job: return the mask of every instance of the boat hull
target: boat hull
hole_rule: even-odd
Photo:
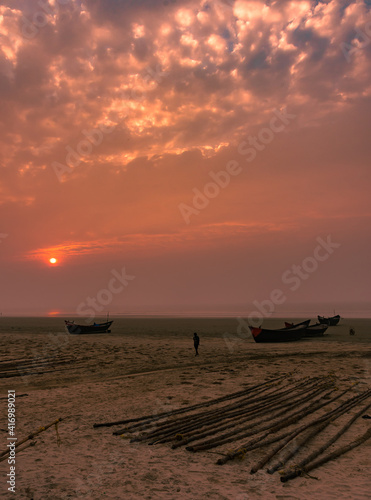
[[[308,327],[304,329],[304,337],[323,337],[328,327],[327,325],[320,324],[316,324]]]
[[[318,316],[318,319],[319,323],[324,324],[328,326],[336,326],[339,322],[341,318],[340,315],[335,315],[337,316],[325,318],[327,317]]]
[[[297,324],[289,323],[290,322],[285,322],[285,327],[286,329],[291,328],[304,327],[308,327],[310,323],[311,319],[307,320]]]
[[[113,321],[109,321],[101,324],[85,325],[79,325],[69,321],[65,321],[66,328],[69,333],[78,335],[81,334],[90,334],[105,333],[110,332],[110,327]]]
[[[303,338],[304,334],[304,328],[294,329],[286,329],[286,328],[279,330],[270,330],[259,328],[250,327],[253,337],[256,343],[269,343],[288,342],[297,341]]]

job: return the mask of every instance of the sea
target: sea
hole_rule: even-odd
[[[153,317],[147,316],[137,317],[109,316],[113,322],[110,334],[94,334],[101,335],[151,337],[177,337],[181,338],[192,337],[194,332],[205,337],[221,337],[226,334],[241,336],[245,338],[249,335],[247,318],[225,317],[186,317]],[[12,317],[0,316],[0,335],[11,333],[15,335],[30,334],[56,334],[65,332],[64,320],[74,320],[78,324],[88,324],[93,322],[82,318],[68,317]],[[359,343],[371,343],[371,318],[342,318],[337,326],[329,327],[324,337],[314,339],[318,341],[329,342],[333,341]],[[264,328],[284,328],[284,318],[266,318],[263,323]],[[286,321],[299,322],[309,318],[285,318]],[[104,322],[106,318],[94,318],[94,322]],[[349,332],[350,328],[355,329],[355,335],[351,336]],[[312,324],[316,322],[316,318],[312,318]]]

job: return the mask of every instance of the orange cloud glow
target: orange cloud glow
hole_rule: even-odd
[[[353,269],[334,293],[342,300],[350,289],[355,301],[368,295],[369,216],[369,120],[371,109],[371,56],[370,1],[312,1],[195,0],[123,2],[104,0],[85,2],[48,2],[50,12],[42,26],[34,20],[42,17],[40,2],[6,1],[0,7],[0,99],[2,110],[0,124],[0,234],[10,235],[0,241],[0,257],[10,292],[1,297],[6,307],[14,308],[25,282],[36,283],[34,310],[72,309],[85,293],[114,266],[132,265],[138,278],[126,300],[140,308],[158,296],[181,309],[183,303],[207,304],[254,300],[256,292],[249,276],[269,289],[290,261],[303,260],[318,235],[334,234],[343,245],[318,282],[318,290],[325,290],[330,279],[337,283],[340,270]],[[272,120],[285,110],[293,118],[272,131]],[[313,287],[294,300],[312,300],[317,294]],[[68,294],[71,280],[75,283],[75,296]],[[237,172],[225,174],[231,161]],[[178,207],[188,206],[188,220]],[[203,291],[194,300],[192,293],[196,288]],[[215,277],[224,265],[221,282]],[[39,306],[44,299],[49,307]]]

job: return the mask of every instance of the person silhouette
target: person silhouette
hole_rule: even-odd
[[[195,356],[199,355],[198,350],[198,346],[199,348],[200,341],[199,337],[195,331],[193,338],[194,343],[194,347],[196,352]]]

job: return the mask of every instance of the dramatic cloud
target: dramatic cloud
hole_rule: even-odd
[[[10,295],[5,290],[3,301],[9,311],[21,308],[15,290],[36,278],[56,291],[54,300],[35,289],[34,303],[23,310],[45,311],[49,308],[73,310],[83,291],[84,278],[93,287],[92,270],[104,277],[112,265],[134,266],[139,277],[127,302],[144,311],[157,294],[149,284],[154,278],[167,283],[159,309],[193,305],[247,304],[259,294],[269,293],[286,266],[307,256],[319,235],[335,234],[343,248],[315,282],[322,285],[332,278],[335,284],[345,268],[355,266],[356,272],[347,276],[343,291],[334,288],[334,300],[357,301],[367,297],[370,210],[369,195],[369,132],[371,105],[371,25],[370,2],[358,0],[295,1],[93,0],[11,0],[0,2],[0,193],[1,233],[10,235],[0,241],[0,258],[7,271],[3,276]],[[234,254],[235,266],[224,276],[225,292],[215,289],[211,276]],[[52,275],[45,264],[53,253],[60,258],[59,270],[75,282],[73,295],[69,294],[68,278]],[[317,293],[308,281],[307,294],[301,291],[293,300],[317,300]],[[260,277],[259,293],[240,276]],[[173,272],[177,265],[188,269],[188,277]],[[323,298],[332,301],[326,284]],[[79,282],[73,280],[79,265]],[[196,286],[203,291],[193,295]]]

